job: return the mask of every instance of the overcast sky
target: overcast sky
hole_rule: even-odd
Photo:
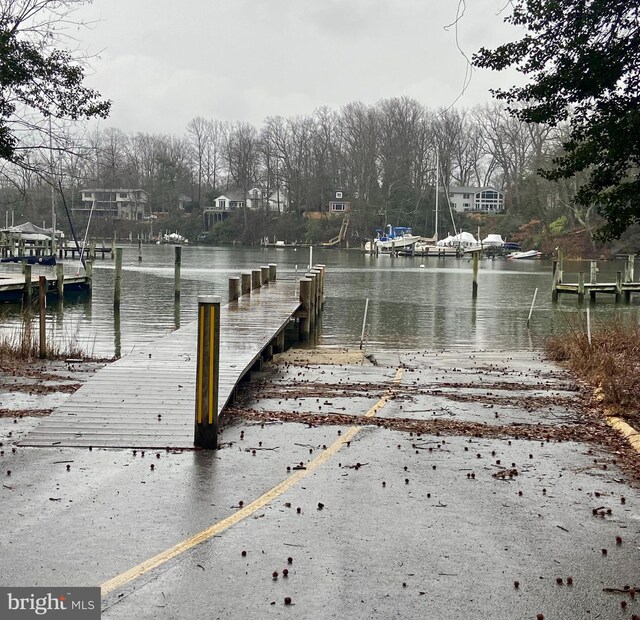
[[[91,61],[92,71],[86,82],[113,101],[111,117],[101,125],[134,132],[183,134],[188,121],[197,116],[209,119],[249,121],[257,126],[269,115],[292,116],[310,114],[320,105],[336,109],[356,99],[370,105],[381,99],[407,95],[432,108],[449,106],[460,96],[465,80],[466,63],[455,40],[468,56],[482,46],[493,46],[515,37],[500,13],[507,0],[470,0],[457,27],[445,28],[455,20],[459,0],[95,0],[75,16],[95,21],[90,30],[80,33],[82,47],[98,56]],[[476,69],[465,93],[456,105],[463,108],[490,101],[489,86],[507,86],[515,77]]]

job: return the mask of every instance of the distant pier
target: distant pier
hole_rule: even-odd
[[[603,282],[597,280],[598,270],[596,261],[590,261],[590,270],[588,274],[584,272],[577,272],[577,282],[565,282],[564,259],[561,251],[558,251],[558,259],[554,260],[553,269],[552,300],[557,302],[561,294],[567,294],[576,295],[580,303],[584,300],[585,295],[589,295],[590,301],[595,302],[597,294],[605,294],[614,295],[616,304],[623,301],[629,304],[632,293],[640,293],[640,281],[635,280],[634,270],[636,255],[628,255],[623,271],[617,272],[615,281]]]

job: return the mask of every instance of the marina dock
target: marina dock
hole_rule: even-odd
[[[158,340],[145,345],[103,368],[62,406],[28,435],[22,445],[29,446],[71,446],[157,448],[193,448],[194,420],[196,387],[197,324],[196,320]],[[300,284],[301,296],[297,297],[297,283],[290,281],[276,281],[274,268],[272,279],[259,270],[251,273],[266,275],[262,280],[254,278],[252,290],[220,308],[220,334],[218,414],[233,400],[237,386],[252,369],[260,369],[263,360],[285,349],[285,330],[299,327],[293,323],[299,317],[301,326],[306,324],[310,314],[318,312],[322,302],[310,305],[305,299],[306,284],[316,278],[303,278]],[[316,299],[321,300],[319,278],[318,283]]]
[[[617,272],[615,281],[605,282],[597,282],[598,267],[596,261],[590,261],[589,281],[585,281],[585,273],[580,271],[577,275],[577,281],[571,282],[565,282],[564,263],[562,254],[559,250],[558,259],[554,261],[553,271],[554,275],[552,287],[552,298],[555,303],[561,294],[569,294],[576,295],[580,303],[584,300],[585,295],[589,295],[590,301],[595,302],[597,294],[611,294],[615,296],[615,302],[619,304],[623,300],[629,304],[632,293],[640,293],[640,282],[634,280],[635,255],[628,255],[623,271]]]
[[[37,299],[39,288],[39,276],[31,274],[31,270],[28,266],[25,275],[13,274],[0,276],[0,303],[11,303],[20,304],[27,298]],[[54,301],[71,294],[76,295],[91,294],[91,277],[87,275],[59,275],[46,275],[46,296],[48,301]]]

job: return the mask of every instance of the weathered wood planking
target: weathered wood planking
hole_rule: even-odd
[[[26,446],[75,446],[147,448],[152,449],[193,447],[197,337],[197,320],[156,341],[142,347],[103,368],[26,437],[20,444]],[[278,281],[242,297],[237,301],[221,308],[219,411],[226,405],[238,383],[260,356],[269,343],[285,328],[299,307],[292,282]]]

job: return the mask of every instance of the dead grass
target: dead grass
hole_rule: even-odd
[[[578,377],[596,389],[602,405],[611,412],[640,424],[640,327],[635,321],[627,319],[617,319],[600,325],[592,326],[591,342],[589,342],[586,326],[581,322],[570,325],[569,331],[563,335],[550,338],[546,344],[546,351],[550,358],[565,365]]]

